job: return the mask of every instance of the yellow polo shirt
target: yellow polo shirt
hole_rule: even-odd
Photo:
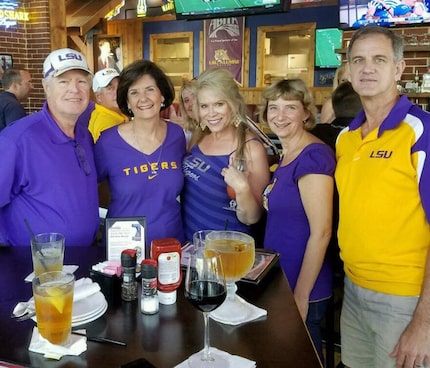
[[[89,122],[88,128],[93,137],[95,143],[97,141],[102,131],[126,121],[128,121],[128,117],[122,114],[120,114],[97,103],[96,102],[95,108],[91,114]]]
[[[397,295],[415,296],[420,294],[423,281],[426,258],[430,242],[429,216],[430,212],[430,161],[427,156],[430,152],[430,115],[411,104],[406,97],[402,96],[381,126],[368,134],[363,140],[361,136],[361,126],[365,120],[364,112],[360,113],[349,126],[342,131],[338,138],[336,146],[337,167],[335,177],[339,193],[339,218],[338,239],[346,274],[353,282],[362,287],[379,292]]]

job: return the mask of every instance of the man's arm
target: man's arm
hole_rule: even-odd
[[[417,366],[428,367],[430,364],[430,257],[427,257],[425,269],[425,276],[421,293],[411,321],[402,334],[392,353],[390,355],[396,359],[396,366],[399,368],[412,368]]]
[[[11,123],[24,117],[27,115],[25,110],[21,104],[17,103],[18,104],[8,104],[5,108],[4,113],[5,121],[6,125],[10,125]]]

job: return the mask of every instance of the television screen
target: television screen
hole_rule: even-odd
[[[353,28],[357,28],[365,26],[369,24],[376,24],[382,26],[401,26],[414,25],[426,23],[430,23],[430,0],[340,0],[339,8],[340,28],[344,29]]]
[[[199,19],[212,18],[231,17],[257,14],[281,12],[289,10],[290,0],[175,0],[175,10],[177,19],[195,20]]]
[[[335,28],[329,29],[317,29],[315,32],[315,66],[322,68],[338,68],[341,64],[341,55],[335,52],[335,49],[341,48],[342,42],[342,30]]]

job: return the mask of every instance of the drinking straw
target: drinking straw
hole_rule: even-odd
[[[228,228],[229,220],[227,219],[225,221],[224,230],[225,232]]]
[[[34,239],[35,237],[35,235],[27,219],[25,217],[24,222],[31,236],[31,239]],[[43,259],[43,254],[39,251],[36,252],[41,255],[40,260],[39,258],[41,264],[45,271],[48,271],[47,265],[45,263]]]
[[[32,230],[30,225],[27,219],[24,219],[24,222],[31,236],[31,238],[35,238],[33,237],[35,236],[33,231]]]

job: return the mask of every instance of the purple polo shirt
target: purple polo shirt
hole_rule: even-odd
[[[0,242],[12,245],[25,246],[30,245],[30,234],[24,223],[24,218],[30,224],[34,233],[51,232],[59,232],[65,234],[66,246],[88,246],[94,241],[99,225],[97,179],[93,153],[93,144],[91,136],[85,126],[77,124],[75,130],[75,139],[71,139],[62,132],[50,114],[45,103],[43,109],[20,120],[4,129],[0,134],[0,208]]]

